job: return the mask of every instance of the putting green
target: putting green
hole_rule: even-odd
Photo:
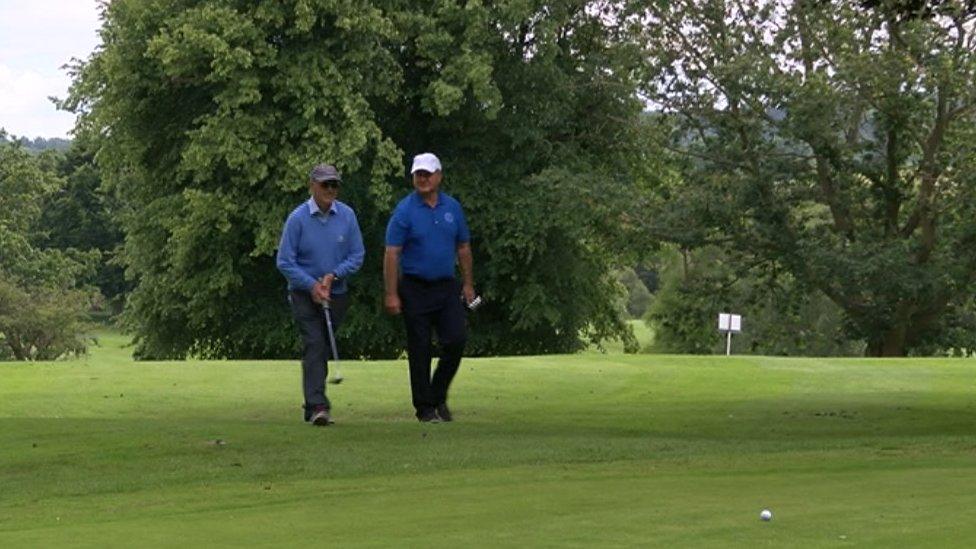
[[[86,359],[62,363],[0,364],[0,546],[275,546],[309,544],[349,546],[844,546],[969,546],[976,537],[976,361],[943,359],[804,359],[597,355],[466,359],[453,389],[454,424],[422,425],[412,420],[404,362],[344,362],[345,383],[330,388],[337,425],[320,429],[301,423],[298,362],[218,362],[133,363],[112,335]],[[770,523],[758,520],[763,507],[774,511]]]

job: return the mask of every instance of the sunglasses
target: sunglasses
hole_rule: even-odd
[[[325,188],[330,189],[337,189],[341,187],[341,182],[334,180],[327,180],[318,183]]]

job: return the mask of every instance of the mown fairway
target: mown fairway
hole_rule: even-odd
[[[506,546],[932,546],[972,546],[976,534],[976,360],[844,360],[596,355],[466,360],[454,387],[455,423],[425,426],[412,421],[404,362],[344,363],[345,384],[331,389],[338,425],[319,429],[301,423],[298,362],[132,363],[109,337],[88,359],[70,363],[0,364],[0,547],[39,546]],[[757,519],[764,506],[775,513],[769,524]]]

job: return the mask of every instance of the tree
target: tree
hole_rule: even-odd
[[[638,60],[624,15],[601,3],[577,1],[436,2],[295,0],[250,2],[227,0],[116,0],[105,7],[102,45],[88,62],[75,66],[76,81],[65,107],[81,114],[78,131],[98,145],[96,161],[105,175],[105,186],[118,196],[125,243],[121,258],[134,285],[124,318],[137,337],[137,355],[148,358],[198,356],[273,357],[290,355],[298,345],[272,258],[284,217],[306,195],[306,170],[317,161],[332,161],[344,172],[343,198],[357,210],[368,252],[362,272],[353,279],[352,306],[344,328],[344,352],[354,356],[397,356],[402,346],[399,321],[381,316],[381,251],[386,220],[397,199],[408,192],[404,162],[413,153],[434,149],[445,164],[445,188],[465,203],[475,237],[476,279],[488,302],[473,318],[471,349],[477,353],[530,353],[574,350],[582,346],[581,335],[594,339],[631,335],[611,304],[619,289],[609,274],[634,229],[614,207],[642,188],[647,164],[635,161],[642,137],[633,67]]]
[[[740,354],[823,356],[848,356],[863,353],[863,343],[850,338],[845,332],[842,310],[822,294],[803,287],[787,275],[769,277],[762,270],[744,271],[718,246],[707,246],[692,250],[664,250],[661,254],[662,286],[645,318],[655,334],[654,349],[659,352],[708,354],[725,352],[725,340],[717,330],[716,320],[719,312],[742,314],[744,325],[743,332],[735,336],[733,352]]]
[[[97,252],[100,257],[91,279],[82,281],[85,285],[96,286],[104,298],[109,301],[118,312],[125,287],[122,269],[114,260],[116,250],[122,243],[121,231],[115,218],[118,205],[112,196],[100,191],[101,179],[94,161],[94,156],[81,141],[74,141],[68,149],[58,157],[56,170],[63,183],[46,201],[38,222],[40,230],[39,245],[46,248],[82,250],[89,252]]]
[[[51,359],[85,350],[85,316],[94,295],[77,282],[91,271],[95,259],[92,254],[78,251],[45,249],[39,246],[38,222],[47,199],[61,184],[56,174],[56,156],[47,153],[32,155],[19,144],[0,139],[0,346],[0,358],[14,358],[18,360]]]
[[[620,270],[615,273],[618,282],[623,285],[626,291],[622,299],[622,305],[629,318],[639,318],[643,317],[653,298],[651,294],[643,282],[634,269],[626,268]]]
[[[675,241],[689,248],[710,243],[725,247],[743,268],[763,268],[769,273],[786,273],[804,287],[818,289],[845,312],[850,337],[865,339],[869,355],[898,356],[924,347],[944,333],[946,319],[959,317],[954,311],[967,305],[976,283],[976,213],[974,137],[976,130],[976,37],[972,34],[976,18],[962,1],[933,2],[927,16],[903,16],[886,9],[869,9],[854,1],[712,1],[647,3],[645,39],[651,55],[644,93],[668,115],[659,118],[674,123],[674,138],[668,145],[682,164],[683,184],[664,187],[668,199],[656,218]]]
[[[9,136],[5,132],[0,138],[0,142],[19,142],[28,152],[37,153],[49,150],[65,151],[71,146],[71,140],[60,138],[48,138],[38,137],[31,139],[25,137]]]

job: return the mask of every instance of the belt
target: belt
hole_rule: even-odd
[[[412,282],[422,285],[427,286],[440,285],[445,283],[452,282],[456,280],[454,277],[441,278],[437,279],[427,279],[414,275],[408,274],[404,274],[403,278]]]

